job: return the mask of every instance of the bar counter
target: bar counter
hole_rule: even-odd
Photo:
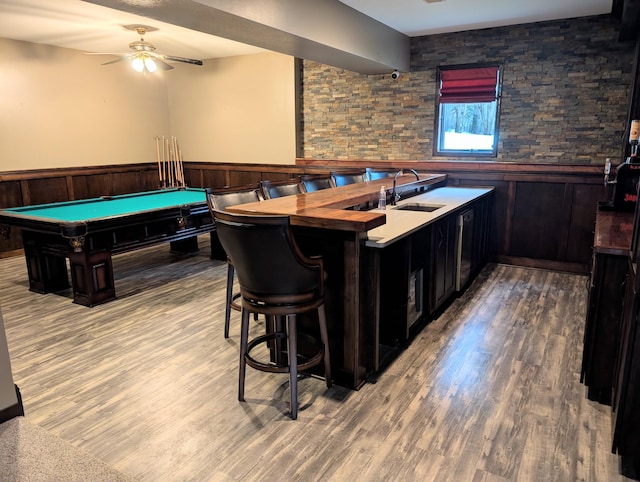
[[[594,242],[594,252],[622,256],[628,256],[629,254],[633,229],[633,213],[628,212],[606,211],[598,210],[596,220]]]
[[[367,381],[378,365],[374,358],[377,351],[376,323],[373,306],[376,302],[376,277],[379,273],[374,267],[372,250],[366,247],[367,233],[387,222],[385,211],[376,209],[368,210],[376,206],[381,186],[385,186],[389,202],[392,190],[393,178],[378,180],[229,207],[227,211],[243,214],[286,215],[290,217],[297,243],[307,256],[321,255],[327,277],[325,303],[334,383],[357,390]],[[404,198],[426,193],[445,184],[446,174],[421,174],[418,181],[413,174],[398,176],[396,191]],[[313,332],[318,322],[303,315],[299,317],[300,329]]]
[[[386,217],[383,211],[361,211],[353,208],[377,202],[380,187],[384,186],[389,199],[392,191],[393,178],[387,178],[323,190],[230,207],[228,211],[243,214],[289,215],[292,225],[358,232],[366,232],[385,223]],[[416,180],[414,175],[406,174],[398,177],[396,191],[401,195],[409,193],[416,194],[446,183],[446,174],[419,174],[420,180]]]

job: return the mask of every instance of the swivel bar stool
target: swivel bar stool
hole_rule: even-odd
[[[207,188],[206,193],[208,206],[213,218],[213,210],[224,211],[229,206],[259,201],[263,201],[263,198],[259,184],[233,187],[215,188]],[[241,312],[241,306],[235,301],[240,297],[240,293],[233,294],[234,271],[234,267],[227,256],[227,274],[226,297],[224,337],[229,339],[229,330],[231,309]]]
[[[265,199],[271,199],[304,193],[304,187],[298,179],[291,179],[289,180],[273,181],[263,180],[260,184],[262,189],[262,193]]]
[[[225,213],[215,210],[214,215],[219,238],[236,271],[240,287],[242,307],[238,400],[244,401],[246,365],[265,372],[288,373],[291,397],[290,408],[291,417],[296,420],[298,411],[297,394],[297,376],[299,371],[304,371],[324,362],[324,374],[327,386],[332,386],[328,336],[324,303],[324,275],[322,258],[316,257],[310,258],[301,253],[291,231],[288,216],[248,216]],[[297,314],[317,310],[322,345],[314,342],[305,355],[298,353],[298,337]],[[249,341],[248,337],[250,313],[260,313],[272,318],[272,330]],[[268,362],[259,361],[250,355],[251,350],[263,342],[273,342],[276,352]],[[280,346],[286,340],[286,357],[284,357]]]
[[[333,179],[330,174],[323,175],[313,174],[306,174],[299,177],[305,192],[312,192],[320,190],[334,188],[335,186]]]
[[[352,171],[347,171],[331,172],[331,176],[336,187],[344,186],[361,182],[367,182],[367,176],[365,170],[350,170]]]

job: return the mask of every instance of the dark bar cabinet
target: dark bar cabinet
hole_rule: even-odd
[[[614,373],[614,384],[612,388],[612,422],[613,434],[612,451],[619,454],[621,458],[621,471],[623,475],[635,479],[640,479],[640,332],[638,328],[640,313],[640,271],[637,266],[640,259],[640,210],[636,209],[634,216],[634,223],[628,267],[626,290],[620,335],[620,339]]]
[[[629,256],[633,226],[633,213],[606,211],[598,211],[596,215],[592,266],[589,289],[588,307],[585,330],[581,380],[588,388],[588,398],[610,406],[614,376],[614,372],[620,338],[620,333]]]

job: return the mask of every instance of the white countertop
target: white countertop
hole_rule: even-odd
[[[441,187],[417,196],[411,197],[398,202],[397,206],[387,206],[385,224],[367,232],[367,237],[365,243],[366,247],[383,248],[401,239],[431,223],[470,203],[476,199],[493,191],[493,187]],[[399,206],[417,203],[431,205],[443,205],[443,207],[432,212],[397,210]]]

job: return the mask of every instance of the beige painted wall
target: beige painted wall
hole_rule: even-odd
[[[0,120],[1,170],[22,170],[42,168],[116,164],[151,161],[155,159],[154,133],[168,129],[169,119],[165,78],[138,75],[124,64],[99,65],[113,57],[87,56],[78,51],[25,42],[0,39]]]
[[[0,172],[58,167],[93,166],[157,161],[155,136],[178,136],[185,160],[239,162],[292,163],[295,157],[293,58],[278,54],[262,54],[207,61],[203,67],[180,64],[172,71],[143,75],[134,71],[124,62],[106,66],[100,65],[113,57],[85,56],[80,51],[0,38],[0,147]]]
[[[190,70],[182,69],[173,71],[168,82],[168,92],[172,134],[178,137],[185,160],[200,160],[220,162],[244,163],[293,164],[295,160],[295,115],[294,58],[273,52],[208,60],[196,75]]]

